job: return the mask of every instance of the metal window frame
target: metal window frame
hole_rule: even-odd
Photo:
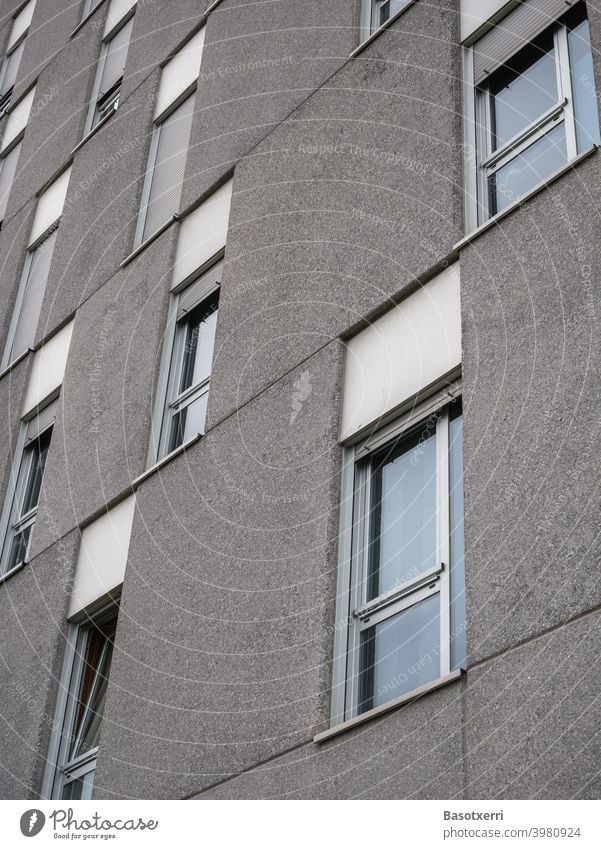
[[[27,526],[34,526],[37,515],[38,505],[23,516],[18,516],[18,505],[22,500],[31,472],[32,457],[27,457],[26,469],[23,463],[29,442],[29,433],[42,413],[55,400],[52,396],[43,405],[36,409],[35,415],[27,420],[22,420],[18,436],[2,512],[0,519],[0,581],[27,565],[32,533],[29,539],[26,553],[23,561],[9,570],[5,570],[5,565],[15,536]],[[37,438],[54,426],[55,422],[54,417],[37,434]]]
[[[113,85],[113,86],[101,95],[98,100],[96,106],[96,110],[98,114],[98,119],[94,125],[94,127],[106,120],[116,112],[119,106],[121,92],[123,81],[123,75]]]
[[[80,22],[82,23],[88,19],[104,2],[104,0],[84,0]]]
[[[174,418],[196,401],[208,394],[211,374],[199,383],[191,386],[182,392],[177,391],[181,380],[190,315],[186,315],[176,322],[167,389],[167,395],[159,444],[160,456],[164,456],[175,448],[169,448],[169,442]]]
[[[10,59],[15,52],[21,48],[29,33],[29,26],[27,29],[5,54],[0,71],[0,93],[2,90],[7,70]],[[0,118],[4,116],[9,108],[12,97],[12,93],[14,89],[14,85],[2,95],[0,95]],[[19,58],[19,63],[17,67],[15,77],[17,77],[21,62]]]
[[[0,155],[0,160],[4,160],[15,147],[23,141],[28,124],[26,124],[14,137],[11,141],[2,151]],[[32,87],[23,96],[18,99],[20,100],[10,108],[10,112],[12,115],[13,110],[16,109],[23,99],[28,95]]]
[[[101,49],[93,85],[93,94],[89,105],[84,128],[83,138],[86,138],[91,132],[101,121],[106,120],[107,116],[100,115],[96,121],[95,120],[100,101],[107,97],[113,90],[118,88],[119,94],[122,86],[123,76],[107,92],[100,92],[100,86],[111,42],[114,38],[129,21],[134,17],[137,6],[134,5],[129,11],[107,35],[103,37]]]
[[[24,128],[7,147],[0,156],[0,175],[4,167],[6,159],[14,150],[19,145],[22,143],[24,136],[25,128]],[[18,159],[20,155],[20,150],[17,159],[17,163],[15,167],[15,177],[18,167]],[[12,189],[12,182],[9,188],[9,197]],[[4,217],[0,218],[0,225]],[[9,198],[7,196],[7,205]]]
[[[87,611],[81,612],[75,621],[71,623],[68,630],[55,711],[55,715],[41,791],[41,799],[61,799],[64,787],[76,779],[89,774],[97,767],[98,746],[70,761],[67,758],[78,701],[79,687],[84,666],[85,644],[89,628],[102,624],[119,612],[119,601],[112,600],[93,612]]]
[[[379,31],[387,27],[389,23],[409,7],[416,0],[404,0],[403,4],[399,9],[395,11],[382,23],[376,23],[377,17],[377,13],[382,5],[389,1],[387,0],[362,0],[360,25],[361,35],[361,42],[369,39]]]
[[[145,177],[142,192],[140,207],[134,240],[134,250],[144,243],[144,232],[148,211],[157,155],[162,123],[154,122]]]
[[[33,260],[33,256],[36,250],[58,229],[61,220],[60,216],[56,221],[51,224],[36,240],[29,245],[27,249],[23,268],[7,336],[6,344],[0,364],[0,368],[3,369],[9,366],[13,360],[12,354],[12,350],[17,327],[24,301],[26,296]],[[22,355],[20,353],[15,359]]]
[[[197,87],[197,79],[173,101],[154,121],[146,171],[142,192],[134,241],[134,250],[153,237],[154,233],[144,238],[144,234],[150,199],[162,126],[172,113],[190,97],[195,95]]]
[[[440,601],[440,678],[450,673],[451,616],[450,565],[449,421],[449,404],[461,395],[461,385],[459,381],[452,393],[442,392],[415,405],[411,412],[367,438],[343,449],[336,615],[330,723],[333,727],[358,716],[359,689],[360,639],[362,631],[437,593]],[[366,600],[371,492],[371,462],[375,454],[392,441],[416,431],[434,415],[436,422],[437,567],[421,573],[370,602]]]
[[[200,396],[209,392],[212,373],[202,382],[179,394],[175,390],[180,376],[183,363],[182,353],[186,335],[187,315],[177,320],[180,300],[186,291],[223,259],[226,248],[222,248],[207,262],[202,265],[193,276],[188,278],[171,293],[157,386],[157,390],[153,412],[147,464],[149,468],[171,453],[167,449],[171,423],[174,413],[169,411],[177,404],[186,400],[189,405]],[[213,290],[200,303],[213,296]]]
[[[541,32],[552,30],[555,54],[555,63],[558,97],[557,103],[493,153],[491,140],[492,128],[490,94],[490,80],[497,69],[477,87],[474,82],[474,47],[477,42],[463,49],[464,85],[464,187],[466,231],[471,232],[493,217],[489,187],[489,180],[503,167],[527,150],[555,127],[563,125],[566,142],[566,163],[573,161],[578,156],[572,85],[572,71],[569,54],[568,39],[568,28],[565,22],[558,19]],[[522,45],[519,49],[506,57],[505,62],[526,46]]]

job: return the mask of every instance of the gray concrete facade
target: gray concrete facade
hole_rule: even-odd
[[[0,344],[7,339],[37,197],[64,165],[73,167],[35,340],[37,350],[73,318],[73,332],[28,564],[0,584],[0,798],[40,798],[68,629],[67,612],[83,528],[136,490],[136,502],[94,789],[94,798],[598,798],[601,791],[600,681],[601,631],[599,444],[601,413],[601,256],[598,203],[601,192],[601,156],[595,152],[476,238],[464,244],[462,63],[458,0],[418,0],[359,53],[359,0],[281,0],[271,3],[138,0],[119,107],[111,119],[81,145],[108,0],[78,29],[83,3],[37,1],[13,99],[38,82],[0,237]],[[468,665],[459,680],[319,744],[312,739],[329,726],[335,617],[342,451],[338,440],[346,340],[455,259],[461,264],[461,297]],[[205,436],[139,483],[145,473],[180,221],[175,221],[132,257],[161,66],[205,20],[206,35],[179,212],[181,218],[232,176],[233,189]],[[0,374],[2,498],[8,490],[25,394],[35,352]],[[601,82],[601,12],[588,3],[595,72]],[[291,422],[295,380],[309,378],[311,393]],[[1,0],[0,44],[5,44],[17,1]]]

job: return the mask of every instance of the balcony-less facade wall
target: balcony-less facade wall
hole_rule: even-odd
[[[33,347],[0,378],[6,438],[0,448],[0,480],[5,498],[31,375],[41,352],[68,326],[71,337],[27,565],[0,584],[0,637],[3,647],[0,796],[35,798],[48,793],[53,721],[67,709],[57,698],[68,643],[81,614],[102,618],[107,600],[120,605],[98,746],[60,757],[59,770],[81,757],[82,785],[97,798],[389,798],[598,797],[598,581],[598,499],[595,451],[599,416],[599,257],[595,202],[601,186],[601,159],[594,152],[493,225],[468,239],[464,215],[463,52],[489,18],[513,5],[413,1],[361,49],[361,3],[220,3],[204,18],[206,3],[139,4],[135,11],[118,110],[82,143],[109,3],[102,3],[82,22],[83,7],[37,2],[12,99],[15,104],[37,84],[0,235],[3,315],[15,301],[38,199],[68,165],[71,171]],[[376,705],[387,712],[339,730],[333,708],[344,451],[407,412],[406,402],[450,373],[462,396],[467,657],[412,704]],[[152,435],[160,400],[162,360],[173,301],[213,266],[223,261],[204,435],[154,468]],[[136,233],[163,69],[204,25],[204,41],[177,217],[138,251]],[[391,370],[384,409],[373,393],[347,392],[348,358],[374,332],[390,357],[417,357],[422,384],[411,366]],[[104,572],[94,529],[127,512],[118,570]],[[437,326],[438,359],[433,367],[428,344],[385,329],[398,313],[414,328]],[[595,78],[600,79],[601,16],[587,3]],[[449,300],[432,297],[438,282],[456,276]],[[6,42],[15,6],[4,3],[0,23]]]

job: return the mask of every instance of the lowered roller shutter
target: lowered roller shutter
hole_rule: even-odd
[[[179,298],[177,316],[178,321],[219,288],[221,281],[223,266],[223,261],[217,263],[196,281],[185,289]]]
[[[161,123],[157,129],[159,136],[144,227],[143,240],[148,238],[177,213],[180,201],[194,106],[194,95],[191,95]]]
[[[112,88],[123,75],[126,62],[133,24],[133,18],[131,18],[108,43],[108,48],[99,87],[99,95],[105,94],[108,90]]]
[[[474,81],[477,86],[491,73],[519,49],[524,46],[576,3],[569,0],[528,0],[500,21],[474,45]]]

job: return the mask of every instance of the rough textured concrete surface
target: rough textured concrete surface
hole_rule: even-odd
[[[99,762],[97,793],[130,796],[180,796],[309,739],[328,714],[330,631],[327,627],[335,580],[336,523],[339,452],[335,444],[342,346],[335,342],[245,407],[139,487],[120,624],[123,657],[116,657],[107,712],[107,754]],[[294,422],[290,423],[295,378],[304,370],[313,389]],[[164,770],[168,751],[177,751],[178,759]]]
[[[161,352],[166,319],[174,232],[171,228],[87,300],[78,311],[72,337],[69,361],[61,396],[61,415],[46,472],[47,490],[52,495],[41,500],[40,511],[52,517],[52,523],[35,530],[34,549],[40,550],[118,497],[146,467],[154,388]]]
[[[453,141],[459,90],[453,77],[454,59],[451,39],[453,16],[421,3],[406,13],[412,30],[384,33],[383,45],[377,41],[335,75],[259,145],[236,169],[221,318],[215,362],[215,380],[222,388],[211,397],[210,420],[217,421],[274,379],[378,307],[446,255],[460,236],[459,199],[456,183],[459,149]],[[429,91],[427,100],[413,97],[408,93],[416,89]],[[386,48],[387,62],[379,55]],[[382,111],[391,117],[384,123]]]
[[[598,799],[601,788],[599,771],[600,745],[598,726],[598,695],[601,675],[599,630],[600,614],[595,612],[527,643],[479,666],[469,674],[466,704],[466,734],[469,783],[467,787],[468,795],[473,798]]]
[[[0,502],[7,517],[25,394],[36,354],[70,320],[73,332],[26,565],[0,581],[0,798],[40,799],[68,630],[68,606],[82,529],[134,493],[135,506],[93,792],[94,798],[445,799],[599,797],[600,458],[601,394],[599,198],[601,194],[601,155],[595,150],[493,224],[465,240],[462,56],[458,2],[417,0],[359,51],[360,0],[201,0],[138,0],[118,107],[96,131],[83,138],[109,2],[102,3],[80,27],[83,3],[38,0],[13,95],[13,106],[35,81],[36,92],[0,233],[0,349],[5,349],[38,197],[64,167],[72,171],[32,351],[0,374]],[[314,735],[330,727],[335,638],[346,623],[336,619],[343,447],[339,439],[347,340],[451,264],[460,268],[468,660],[461,678],[316,745]],[[186,216],[232,177],[233,187],[204,435],[149,470],[149,444],[169,310],[174,258]],[[186,159],[178,164],[183,187],[178,211],[163,231],[133,252],[163,66],[202,25],[206,36]],[[601,9],[587,2],[595,76],[601,81]],[[0,0],[0,48],[5,49],[18,0]],[[194,245],[215,236],[208,223]]]
[[[200,795],[200,799],[410,799],[447,799],[462,798],[464,784],[462,745],[463,724],[462,683],[456,684],[429,695],[352,733],[348,733],[320,745],[311,744],[301,747],[286,755],[224,782]]]
[[[461,256],[464,347],[466,514],[469,566],[468,574],[469,636],[470,660],[476,661],[601,603],[601,588],[596,567],[601,556],[598,519],[600,505],[598,461],[601,352],[598,342],[598,318],[601,300],[595,281],[601,270],[601,255],[596,237],[595,199],[601,179],[601,160],[595,156],[479,239]]]
[[[0,589],[0,626],[3,648],[0,669],[0,685],[3,695],[0,717],[0,795],[3,799],[32,797],[39,793],[54,716],[54,705],[61,669],[67,625],[65,619],[79,536],[76,532],[64,538],[13,576]]]

